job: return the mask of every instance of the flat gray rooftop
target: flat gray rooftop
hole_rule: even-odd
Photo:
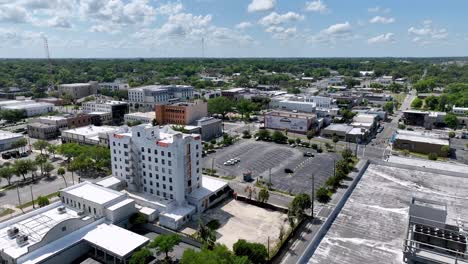
[[[468,197],[467,192],[468,178],[458,177],[419,171],[417,169],[411,170],[381,165],[371,164],[354,190],[349,199],[325,236],[309,262],[317,264],[344,263],[350,264],[373,263],[399,264],[403,263],[403,244],[408,223],[408,211],[412,196],[443,202],[447,204],[447,220],[449,224],[455,225],[458,218],[468,220]]]

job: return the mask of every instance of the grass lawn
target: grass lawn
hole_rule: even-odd
[[[10,208],[7,208],[3,210],[4,211],[0,213],[0,217],[3,217],[8,215],[14,212],[14,210]]]
[[[16,207],[20,209],[24,209],[25,208],[33,205],[33,201],[29,201],[29,202],[16,206]],[[42,196],[47,198],[50,199],[54,197],[57,197],[59,193],[60,192],[56,192],[49,194],[45,196]],[[35,199],[34,202],[35,205],[37,205],[37,199]]]

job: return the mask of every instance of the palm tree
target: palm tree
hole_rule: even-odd
[[[11,186],[11,179],[14,174],[13,168],[12,168],[9,166],[5,166],[1,168],[0,169],[0,178],[3,178],[7,180],[9,186],[10,184]]]
[[[43,169],[43,170],[47,176],[48,177],[50,177],[50,172],[54,170],[54,165],[52,163],[48,162],[46,162],[45,164],[44,162]]]
[[[214,245],[216,241],[216,235],[214,231],[212,229],[205,225],[201,219],[199,219],[197,237],[197,239],[201,240],[204,244],[206,244],[208,248],[212,248]]]
[[[65,169],[62,167],[61,167],[57,170],[57,174],[62,177],[65,183],[65,187],[68,187],[67,184],[66,178],[64,177],[65,173]]]
[[[41,155],[36,156],[35,160],[35,164],[39,165],[41,173],[41,176],[43,176],[43,169],[44,165],[47,161],[47,159],[44,155],[40,154]]]
[[[23,177],[23,180],[26,181],[26,175],[30,170],[33,165],[31,164],[34,163],[30,160],[16,160],[14,163],[12,168],[14,173],[15,174],[19,177]]]
[[[47,148],[47,150],[50,156],[51,153],[53,157],[53,159],[55,159],[55,155],[57,150],[57,146],[50,144]]]
[[[39,140],[33,143],[33,148],[37,150],[40,150],[40,154],[42,155],[44,150],[46,150],[49,145],[51,144],[44,140]]]
[[[256,190],[255,187],[251,186],[246,186],[246,189],[245,187],[244,192],[246,192],[249,200],[251,200],[253,195],[256,194]]]

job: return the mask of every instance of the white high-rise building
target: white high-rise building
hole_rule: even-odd
[[[128,189],[143,193],[163,200],[176,201],[178,205],[183,205],[186,201],[186,197],[202,186],[201,161],[202,148],[200,135],[194,135],[184,134],[174,131],[168,126],[161,128],[147,124],[133,127],[128,133],[115,134],[110,137],[113,176],[117,177],[127,183]]]
[[[130,197],[142,206],[150,208],[149,219],[159,218],[159,223],[167,228],[177,229],[189,221],[192,215],[202,212],[222,200],[232,192],[226,182],[206,176],[202,176],[201,162],[202,150],[201,137],[197,134],[185,134],[173,130],[168,126],[162,127],[143,124],[129,128],[125,131],[117,132],[109,137],[111,152],[113,176],[126,183],[127,191]]]

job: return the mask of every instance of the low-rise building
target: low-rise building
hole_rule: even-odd
[[[411,152],[421,153],[424,154],[435,153],[441,156],[446,156],[447,152],[443,150],[443,147],[448,147],[450,150],[450,144],[449,139],[428,133],[422,133],[400,130],[398,130],[393,142],[393,147],[396,149],[400,149],[407,150]]]
[[[27,263],[31,264],[40,263],[48,264],[59,263],[72,263],[85,256],[91,256],[105,263],[127,263],[133,252],[146,245],[150,239],[127,230],[121,227],[127,225],[129,217],[137,211],[134,200],[129,199],[127,195],[89,182],[82,183],[60,190],[60,201],[13,218],[4,222],[0,223],[0,230],[4,235],[0,237],[0,262],[5,263]]]
[[[388,94],[380,93],[368,93],[364,94],[364,99],[375,102],[383,102],[392,101],[393,99],[392,95]]]
[[[117,81],[111,82],[99,83],[99,90],[109,90],[113,91],[124,90],[128,90],[130,87],[128,83],[119,81],[120,80],[115,80]]]
[[[321,130],[321,135],[324,137],[331,138],[335,136],[340,140],[348,142],[360,143],[364,143],[369,137],[369,130],[364,128],[354,127],[350,125],[346,124],[332,124],[326,127]]]
[[[98,112],[107,112],[111,113],[112,117],[112,123],[118,125],[124,122],[124,117],[129,111],[129,106],[127,102],[120,101],[102,100],[96,100],[98,101],[85,102],[82,104],[82,108],[85,113]]]
[[[452,111],[454,114],[462,116],[468,115],[468,107],[459,107],[453,106]]]
[[[124,117],[124,121],[125,123],[132,122],[151,123],[156,117],[156,115],[154,111],[151,112],[136,112],[127,114],[126,113]]]
[[[371,132],[371,133],[377,129],[378,121],[377,123],[378,117],[378,116],[374,114],[357,114],[353,119],[351,126],[355,128],[362,128],[366,129]]]
[[[93,82],[85,83],[84,83],[62,84],[58,86],[58,91],[59,95],[63,96],[66,95],[70,96],[73,99],[77,99],[89,96],[97,93],[98,86],[97,82],[91,81]]]
[[[221,92],[222,96],[232,99],[236,100],[242,98],[244,93],[246,93],[247,92],[245,88],[230,88],[232,89],[222,90]]]
[[[145,86],[134,88],[128,90],[128,99],[131,107],[140,111],[150,111],[154,110],[155,105],[160,104],[167,104],[173,102],[191,100],[194,96],[194,87],[190,86],[182,85],[153,85],[149,86]]]
[[[118,127],[100,126],[95,126],[91,125],[91,126],[76,128],[65,130],[61,132],[61,138],[63,143],[75,143],[87,145],[95,145],[108,146],[109,142],[109,134],[115,133],[120,131]]]
[[[186,125],[193,124],[197,120],[207,116],[208,112],[207,103],[202,101],[195,101],[197,102],[190,103],[186,102],[182,103],[177,103],[169,105],[156,105],[155,110],[156,119],[157,123],[161,125],[166,124],[171,124]]]
[[[54,125],[41,123],[37,122],[32,122],[34,123],[28,123],[27,127],[28,135],[30,138],[34,138],[39,139],[48,140],[56,138],[60,135],[60,130]]]
[[[282,111],[272,111],[264,114],[264,122],[265,128],[280,130],[287,130],[291,132],[302,133],[304,134],[315,126],[318,117],[314,114],[304,113],[298,113]]]
[[[54,111],[53,110],[54,105],[50,103],[46,103],[38,102],[40,103],[33,102],[29,102],[31,103],[22,103],[3,106],[2,109],[9,110],[14,110],[21,111],[24,113],[25,117],[29,117],[41,115]]]
[[[8,150],[14,148],[13,143],[23,138],[24,138],[22,134],[13,133],[6,131],[0,130],[0,151],[3,151]]]
[[[308,113],[314,113],[316,109],[316,104],[313,102],[295,101],[287,100],[283,100],[279,102],[278,103],[278,108],[281,110],[290,111],[294,111]]]
[[[445,122],[446,112],[434,112],[415,110],[404,110],[403,113],[403,120],[406,125],[419,126],[429,129],[440,127],[445,127]]]
[[[60,98],[51,97],[47,98],[39,98],[35,100],[38,102],[50,103],[53,104],[55,106],[61,106],[65,105],[65,101],[62,99]]]
[[[92,112],[88,113],[91,119],[91,124],[97,126],[108,125],[112,125],[113,123],[112,114],[109,112]]]
[[[214,138],[220,137],[222,134],[222,120],[216,118],[210,117],[204,117],[196,121],[196,125],[201,128],[200,129],[200,133],[203,141],[208,141]]]
[[[68,115],[56,116],[45,116],[37,118],[32,122],[28,123],[27,129],[29,137],[47,140],[55,138],[60,135],[60,131],[70,128],[74,128],[78,127],[87,126],[91,124],[91,116],[86,114],[76,114],[78,115],[66,114]]]

